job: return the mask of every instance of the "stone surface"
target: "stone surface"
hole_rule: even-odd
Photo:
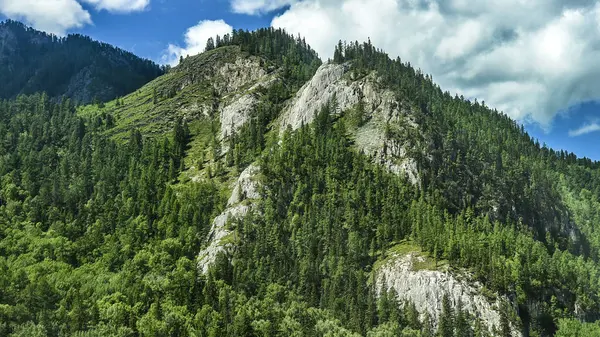
[[[259,184],[256,180],[256,176],[260,171],[259,167],[253,164],[249,166],[242,172],[235,185],[231,195],[228,201],[227,206],[232,206],[241,202],[247,199],[258,199],[261,197],[259,193]]]
[[[204,250],[203,248],[198,255],[198,268],[202,273],[206,273],[211,265],[215,262],[217,255],[222,252],[227,253],[234,247],[232,241],[227,239],[234,236],[235,232],[228,228],[228,223],[233,222],[242,218],[253,210],[254,204],[253,200],[260,198],[258,183],[255,179],[259,171],[258,167],[254,165],[250,165],[243,171],[235,184],[233,191],[228,201],[226,209],[218,216],[213,220]],[[250,202],[243,203],[246,199]]]
[[[279,80],[279,72],[275,71],[269,73],[262,67],[258,58],[250,57],[252,58],[239,58],[233,63],[226,63],[217,70],[218,78],[213,85],[217,91],[222,95],[222,101],[219,109],[221,125],[220,139],[224,140],[240,129],[243,125],[249,121],[251,114],[258,104],[260,95],[256,91],[261,87],[267,88]],[[223,143],[223,151],[227,153],[228,145]]]
[[[418,126],[414,121],[408,109],[401,109],[401,105],[393,93],[382,86],[375,73],[353,80],[349,71],[351,67],[347,64],[336,64],[326,63],[319,68],[313,78],[300,89],[280,118],[280,131],[282,132],[289,126],[293,131],[304,125],[311,123],[319,109],[335,98],[337,109],[336,114],[354,108],[361,100],[365,105],[365,117],[370,121],[358,129],[356,135],[356,144],[358,148],[373,158],[374,162],[381,164],[392,172],[399,174],[404,174],[411,183],[418,184],[420,180],[415,159],[407,157],[406,144],[385,137],[385,128],[388,123],[418,130]]]
[[[426,270],[416,270],[415,263],[422,262],[425,258],[417,253],[410,253],[403,256],[394,256],[390,258],[376,271],[375,278],[377,293],[380,294],[383,289],[389,290],[393,288],[397,294],[399,300],[412,302],[423,318],[425,311],[429,313],[433,324],[436,329],[442,310],[442,301],[444,296],[448,295],[452,306],[456,307],[460,301],[464,310],[481,319],[491,332],[495,327],[500,328],[499,302],[490,300],[482,295],[481,285],[476,282],[469,282],[466,276],[458,277],[450,271]],[[522,336],[518,329],[512,325],[512,336]]]
[[[259,100],[252,94],[248,94],[241,97],[225,107],[220,111],[221,131],[221,139],[224,139],[230,136],[240,128],[247,122],[248,122],[252,112]]]
[[[281,119],[282,131],[289,125],[294,130],[298,129],[304,124],[309,124],[314,120],[315,114],[321,107],[325,105],[335,96],[339,107],[343,110],[357,103],[359,98],[358,93],[353,91],[356,90],[347,84],[342,78],[349,66],[348,65],[324,64],[317,71],[311,80],[301,88],[291,103],[290,108],[285,111]]]
[[[224,96],[230,93],[235,92],[245,87],[249,87],[251,86],[267,75],[267,71],[261,67],[260,59],[256,57],[238,57],[234,63],[225,63],[217,70],[217,74],[220,80],[214,82],[215,89],[217,89],[220,95]]]
[[[250,208],[249,206],[242,205],[238,205],[233,207],[228,208],[213,220],[208,237],[208,245],[198,254],[198,268],[202,273],[206,273],[211,265],[215,262],[217,255],[222,252],[225,253],[234,246],[225,239],[229,236],[234,235],[232,231],[226,228],[227,223],[243,217],[247,214]]]

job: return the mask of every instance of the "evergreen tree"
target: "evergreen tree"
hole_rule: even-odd
[[[442,311],[439,320],[437,335],[439,337],[454,337],[454,327],[455,329],[454,320],[454,313],[450,301],[448,294],[445,294],[442,301]]]

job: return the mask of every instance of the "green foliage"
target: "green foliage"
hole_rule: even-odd
[[[377,71],[384,85],[394,92],[402,109],[411,111],[423,134],[413,136],[390,124],[384,137],[413,143],[410,154],[417,159],[421,181],[415,185],[373,163],[371,158],[353,149],[351,130],[365,122],[366,110],[360,103],[346,118],[334,119],[335,100],[319,109],[314,123],[280,135],[269,130],[290,97],[313,74],[320,61],[308,45],[280,30],[265,29],[252,32],[237,31],[208,43],[208,52],[184,60],[178,67],[133,94],[104,105],[75,108],[69,99],[53,102],[45,95],[22,96],[0,104],[0,335],[108,336],[488,336],[487,326],[444,296],[439,324],[433,327],[428,312],[422,321],[414,304],[401,302],[392,288],[377,292],[371,280],[378,267],[398,255],[418,254],[425,259],[414,270],[463,270],[485,286],[487,296],[508,295],[519,309],[519,317],[511,305],[502,305],[497,335],[508,336],[512,328],[522,328],[534,335],[595,336],[598,325],[572,319],[577,307],[578,317],[592,322],[600,311],[599,249],[600,179],[599,164],[539,146],[510,119],[484,106],[442,92],[427,76],[375,49],[369,42],[337,45],[333,62],[349,62],[356,75]],[[222,142],[219,135],[218,107],[222,98],[203,78],[211,74],[209,65],[229,63],[239,57],[256,57],[266,67],[282,68],[281,82],[251,93],[260,100],[248,123]],[[206,275],[198,275],[195,259],[208,235],[212,220],[223,211],[233,177],[254,161],[260,166],[261,200],[256,201],[257,212],[249,212],[221,242],[236,246],[226,254],[220,254]],[[179,114],[178,107],[195,102],[212,104],[208,115]],[[527,310],[533,302],[536,312]]]
[[[558,330],[555,336],[558,337],[596,337],[600,336],[600,324],[596,323],[583,323],[577,320],[571,319],[560,319],[558,326]]]
[[[454,311],[450,303],[450,300],[447,294],[443,296],[442,307],[442,311],[439,320],[437,335],[439,337],[454,337],[455,320]]]
[[[101,103],[129,93],[162,74],[164,70],[150,60],[141,59],[133,54],[106,44],[94,41],[90,38],[77,34],[62,38],[34,30],[18,22],[8,20],[0,23],[0,32],[6,32],[2,36],[4,46],[0,52],[0,78],[7,79],[0,88],[0,99],[13,98],[20,94],[32,94],[38,92],[46,92],[50,97],[59,98],[65,95],[81,103],[91,103],[94,98],[102,109]]]
[[[555,331],[554,320],[574,312],[576,304],[585,306],[585,320],[596,320],[599,307],[597,267],[599,247],[597,227],[599,206],[596,201],[600,195],[598,173],[600,163],[542,146],[507,116],[487,107],[484,102],[470,101],[443,91],[426,75],[399,59],[391,60],[385,53],[374,48],[370,43],[344,43],[340,41],[334,52],[334,63],[351,63],[351,70],[357,75],[376,72],[382,83],[395,93],[401,109],[408,110],[421,129],[421,136],[409,137],[390,125],[386,131],[387,138],[404,143],[413,138],[409,155],[416,159],[421,177],[422,196],[414,200],[413,206],[422,205],[411,211],[413,222],[411,238],[427,251],[449,260],[451,266],[466,267],[475,271],[476,277],[493,290],[515,296],[519,304],[536,302],[545,304],[532,316],[524,305],[519,312],[528,325],[527,329],[550,335]]]
[[[186,127],[179,124],[174,130],[175,142],[144,140],[138,132],[132,132],[129,144],[118,144],[102,136],[105,124],[79,118],[68,99],[60,104],[52,104],[44,94],[0,103],[0,129],[4,130],[1,149],[0,174],[3,178],[0,232],[0,245],[3,289],[0,293],[1,303],[1,334],[32,335],[40,334],[52,336],[81,332],[91,327],[89,334],[130,336],[136,331],[143,335],[184,335],[200,301],[202,284],[198,277],[194,261],[202,237],[207,234],[211,219],[222,203],[215,184],[195,183],[180,187],[176,194],[168,183],[171,179],[168,164],[182,160],[181,148],[186,141]]]

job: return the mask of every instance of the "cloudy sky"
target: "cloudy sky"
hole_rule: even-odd
[[[340,39],[364,41],[368,38],[377,46],[432,75],[442,88],[480,101],[505,112],[525,125],[530,133],[549,145],[600,160],[600,104],[595,102],[600,96],[600,0],[287,0],[0,0],[0,15],[21,20],[39,29],[61,35],[72,32],[83,33],[162,63],[175,63],[180,55],[201,53],[208,36],[227,33],[234,28],[252,29],[270,25],[303,35],[324,60],[331,57],[335,43]]]

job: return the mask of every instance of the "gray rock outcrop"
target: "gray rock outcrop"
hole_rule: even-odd
[[[252,94],[247,94],[234,101],[230,104],[221,109],[220,113],[221,129],[221,139],[224,139],[230,136],[241,128],[244,124],[248,122],[252,112],[259,100]]]
[[[253,200],[260,198],[256,176],[260,169],[254,165],[250,165],[243,171],[235,184],[233,191],[228,201],[226,209],[218,216],[213,220],[205,248],[201,250],[198,256],[198,268],[202,273],[206,273],[211,265],[215,262],[216,258],[219,253],[227,253],[234,247],[235,231],[228,227],[229,224],[242,218],[252,211],[254,206]]]
[[[475,317],[480,318],[482,323],[492,332],[496,328],[500,328],[500,300],[493,301],[482,295],[482,287],[479,283],[468,281],[466,276],[458,278],[452,271],[426,270],[417,270],[414,265],[422,261],[426,258],[414,252],[403,256],[396,255],[388,259],[375,273],[375,282],[377,293],[380,294],[382,290],[388,290],[393,289],[397,295],[399,300],[412,302],[423,318],[424,314],[428,311],[435,329],[437,327],[442,310],[442,301],[445,295],[448,295],[451,303],[455,309],[460,301],[463,309]],[[511,326],[513,337],[522,336],[515,326]],[[505,298],[497,296],[504,301],[509,301]]]
[[[238,57],[234,63],[224,63],[217,71],[217,76],[219,80],[214,82],[214,86],[222,96],[236,92],[245,87],[249,87],[260,81],[262,79],[267,75],[267,72],[261,65],[259,57]]]
[[[249,121],[252,113],[259,102],[260,95],[256,91],[261,87],[267,88],[279,80],[279,73],[276,71],[269,73],[262,67],[258,58],[238,58],[235,63],[227,63],[217,70],[219,80],[214,83],[215,89],[223,95],[219,110],[221,126],[220,135],[220,139],[224,140],[238,130]],[[222,151],[227,152],[228,148],[226,143]]]
[[[417,169],[416,161],[407,154],[408,143],[386,137],[385,129],[390,123],[399,128],[410,129],[418,133],[418,127],[408,109],[402,109],[402,105],[397,99],[394,93],[383,86],[375,72],[360,78],[353,79],[349,64],[336,64],[326,63],[321,66],[311,80],[300,89],[280,118],[280,131],[284,131],[289,126],[293,131],[304,125],[311,123],[319,109],[335,99],[337,109],[333,114],[337,114],[356,107],[359,102],[363,103],[367,123],[358,128],[356,135],[356,144],[359,149],[372,157],[375,162],[381,164],[392,172],[405,175],[414,184],[418,184],[420,179]]]

